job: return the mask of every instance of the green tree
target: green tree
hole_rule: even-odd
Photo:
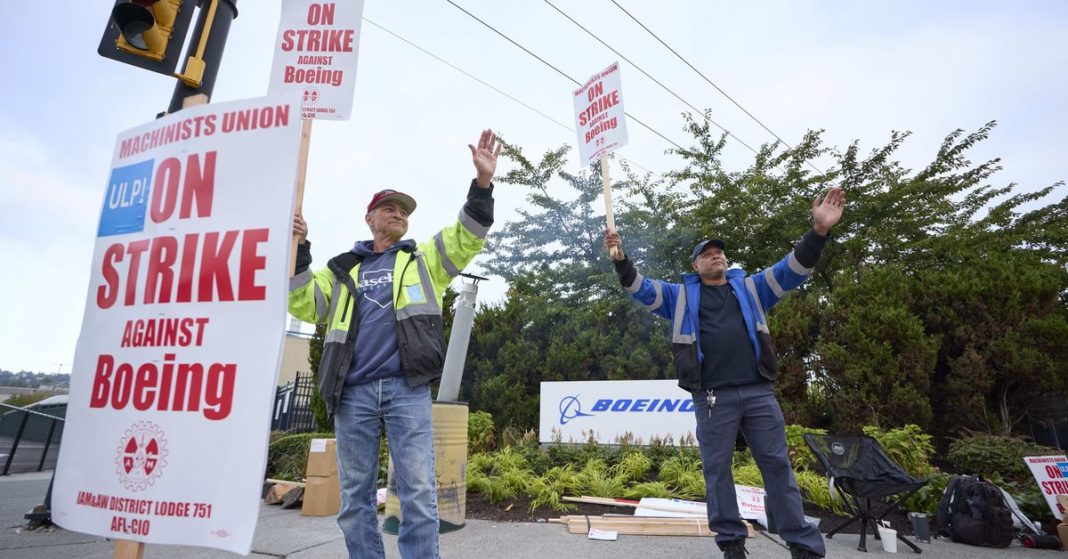
[[[784,364],[778,384],[785,412],[793,419],[823,419],[841,427],[872,421],[898,425],[905,420],[933,426],[945,437],[967,427],[1008,434],[1042,391],[1063,394],[1068,388],[1060,362],[1067,289],[1062,269],[1068,247],[1068,198],[1025,212],[1064,184],[1059,183],[1034,192],[1019,192],[1016,185],[994,186],[989,183],[1000,168],[997,158],[974,165],[967,156],[996,126],[992,121],[971,134],[958,130],[948,135],[930,164],[915,172],[893,159],[910,134],[894,133],[887,144],[863,155],[856,141],[842,152],[822,147],[819,132],[807,134],[794,150],[765,145],[747,171],[728,172],[719,164],[726,137],[716,137],[704,122],[687,118],[687,129],[694,137],[694,147],[678,151],[687,165],[671,175],[676,184],[688,187],[692,193],[676,220],[682,228],[726,239],[731,260],[752,272],[777,260],[808,227],[807,205],[813,196],[835,183],[846,190],[850,205],[814,272],[818,281],[811,281],[768,316]],[[879,401],[873,394],[881,388],[905,398],[926,400],[909,405]],[[810,174],[807,164],[820,156],[833,159],[824,174]]]
[[[627,298],[603,249],[605,222],[597,207],[602,191],[599,165],[587,174],[574,175],[565,171],[567,147],[546,152],[540,161],[532,162],[517,148],[509,145],[504,153],[518,164],[516,169],[497,181],[527,188],[528,207],[519,210],[519,219],[507,223],[489,237],[487,270],[508,280],[510,287],[506,303],[482,308],[477,315],[462,392],[474,408],[491,412],[502,426],[536,427],[541,381],[673,378],[667,325]],[[655,212],[644,206],[622,202],[617,217],[637,213],[632,223],[644,225],[658,224],[658,231],[669,231],[675,211]],[[657,193],[656,183],[648,177],[636,178],[627,171],[628,179],[615,185],[618,189],[670,207],[672,198]],[[657,231],[631,226],[627,253],[633,255],[658,255],[645,240],[655,238]],[[559,180],[570,196],[559,198],[549,195],[549,182]],[[664,260],[653,256],[662,269]]]
[[[540,383],[544,381],[648,379],[671,378],[670,345],[663,324],[657,323],[652,315],[620,294],[588,301],[580,305],[571,304],[542,289],[547,279],[525,275],[514,278],[506,303],[484,306],[477,314],[462,387],[464,398],[476,409],[490,412],[500,425],[529,429],[537,426]]]
[[[929,334],[941,340],[937,362],[933,372],[935,407],[941,416],[943,433],[952,434],[966,429],[1008,436],[1043,394],[1064,394],[1068,386],[1068,319],[1060,297],[1067,285],[1063,269],[1039,261],[1036,256],[1005,251],[992,260],[964,265],[955,269],[936,270],[921,276],[915,284],[916,309],[921,314]]]
[[[922,321],[911,309],[910,281],[898,267],[886,266],[866,275],[864,282],[841,284],[829,298],[821,313],[821,330],[816,350],[819,357],[818,379],[826,391],[831,428],[838,432],[857,432],[867,424],[883,429],[914,423],[928,430],[933,420],[930,398],[930,382],[938,347],[938,338],[926,335]]]
[[[745,171],[727,171],[720,161],[727,138],[713,134],[706,121],[686,117],[685,128],[693,137],[693,147],[677,151],[685,165],[662,178],[636,177],[624,165],[626,180],[615,185],[617,222],[627,252],[645,276],[672,280],[689,268],[689,250],[700,238],[725,238],[731,262],[753,273],[780,260],[810,227],[810,201],[835,184],[844,188],[850,203],[810,280],[768,315],[781,364],[777,386],[788,421],[852,430],[870,422],[886,429],[913,423],[928,427],[945,439],[966,428],[1008,433],[1037,402],[1068,391],[1068,374],[1064,371],[1068,286],[1062,267],[1068,255],[1068,198],[1041,206],[1061,183],[1030,193],[990,184],[1000,167],[997,158],[973,165],[967,155],[994,131],[993,121],[970,133],[958,130],[948,135],[928,165],[913,171],[895,159],[910,133],[895,131],[884,145],[863,154],[858,141],[841,150],[823,145],[821,131],[807,133],[794,148],[765,144]],[[564,170],[566,149],[551,150],[535,163],[510,145],[507,154],[518,166],[501,181],[528,188],[528,206],[489,238],[490,271],[510,282],[508,300],[479,310],[463,392],[476,409],[491,411],[503,425],[534,426],[539,383],[545,380],[673,378],[666,322],[657,320],[625,296],[602,249],[604,222],[599,212],[600,168],[575,175]],[[817,162],[826,172],[810,171]]]

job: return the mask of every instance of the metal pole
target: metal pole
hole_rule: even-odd
[[[172,98],[168,112],[175,113],[182,109],[183,103],[186,98],[203,92],[210,100],[220,65],[231,22],[237,17],[236,0],[218,0],[218,7],[208,30],[209,34],[203,58],[205,63],[205,67],[200,87],[195,88],[187,85],[182,81],[178,79]],[[194,53],[204,31],[208,13],[208,7],[212,0],[200,0],[198,4],[200,8],[197,21],[188,51]]]
[[[57,420],[53,419],[50,428],[45,444],[41,457],[41,459],[39,463],[38,472],[42,471],[48,452],[50,448],[56,425],[57,425]]]
[[[24,410],[21,422],[9,454],[6,461],[3,471],[0,475],[4,476],[8,475],[11,464],[16,453],[29,417],[29,413]]]
[[[456,303],[456,308],[449,342],[444,363],[442,377],[436,401],[457,401],[468,347],[475,314],[478,281],[487,279],[469,274],[460,274],[474,280],[469,283],[462,283]]]

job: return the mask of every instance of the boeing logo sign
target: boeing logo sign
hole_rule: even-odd
[[[679,444],[693,436],[696,426],[692,396],[686,391],[679,388],[674,380],[643,380],[639,381],[593,381],[541,382],[539,437],[540,442],[568,441],[583,442],[593,438],[602,443],[616,443],[621,436],[644,441],[655,438]]]
[[[605,398],[596,400],[590,412],[627,412],[634,413],[643,412],[648,413],[669,412],[682,412],[687,413],[695,411],[692,399],[678,398],[673,399],[641,398]],[[558,406],[560,412],[559,425],[566,425],[569,421],[581,417],[592,417],[597,414],[583,412],[581,402],[576,394],[561,399]]]
[[[571,420],[580,417],[588,417],[592,414],[583,413],[581,403],[577,396],[568,396],[560,400],[559,405],[560,416],[559,421],[559,425],[565,425]]]

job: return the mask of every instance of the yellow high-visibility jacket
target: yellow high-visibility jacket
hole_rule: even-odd
[[[445,347],[441,309],[444,292],[450,283],[484,246],[485,237],[493,221],[492,189],[480,189],[472,181],[467,200],[456,222],[440,231],[431,239],[397,252],[393,272],[393,303],[396,315],[396,336],[403,374],[410,386],[417,387],[440,378],[444,361]],[[351,251],[332,258],[325,267],[313,273],[309,267],[311,262],[310,241],[298,247],[297,275],[290,280],[289,313],[302,321],[328,324],[323,352],[318,371],[320,393],[331,415],[339,404],[346,375],[352,360],[359,326],[355,306],[355,296],[361,258]]]

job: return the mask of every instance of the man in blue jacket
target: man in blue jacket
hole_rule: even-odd
[[[831,228],[840,220],[846,200],[841,188],[831,189],[822,200],[817,197],[812,206],[813,227],[787,256],[773,266],[751,275],[739,269],[728,269],[724,240],[707,239],[694,246],[691,258],[694,273],[682,274],[682,284],[644,278],[625,255],[619,233],[607,232],[604,247],[610,252],[615,247],[614,264],[624,288],[650,311],[672,322],[672,342],[679,385],[693,396],[706,490],[709,527],[726,559],[743,559],[746,553],[744,543],[747,531],[739,515],[731,468],[734,445],[739,429],[747,441],[765,482],[767,509],[775,517],[780,536],[789,544],[792,559],[810,559],[825,556],[825,544],[817,528],[804,519],[800,493],[787,452],[784,418],[772,385],[776,372],[776,360],[765,313],[808,278],[819,258]]]

